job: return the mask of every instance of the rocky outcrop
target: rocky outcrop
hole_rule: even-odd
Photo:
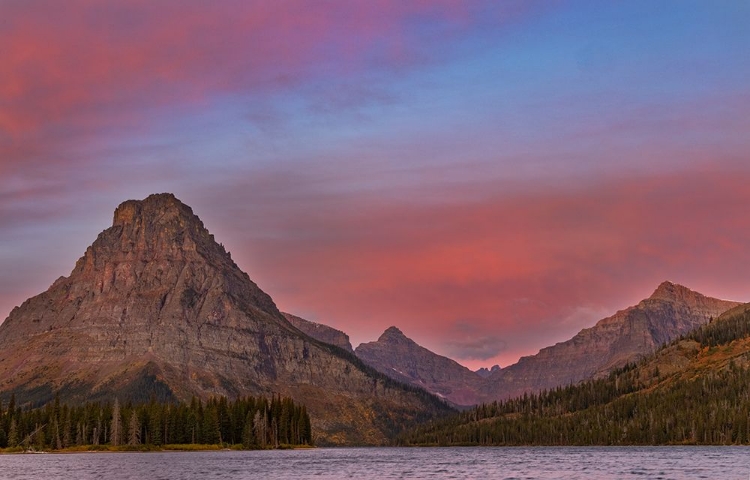
[[[407,337],[396,327],[389,327],[377,341],[361,344],[355,350],[356,355],[366,363],[381,372],[397,380],[410,383],[448,400],[456,405],[473,405],[480,402],[478,394],[482,378],[474,372],[452,360],[434,353],[416,343]]]
[[[312,322],[288,313],[282,312],[285,318],[296,328],[300,330],[307,335],[319,341],[339,347],[351,353],[354,353],[349,337],[346,333],[323,324]]]
[[[663,282],[652,295],[635,306],[628,308],[598,322],[595,326],[583,330],[571,339],[543,349],[536,355],[521,358],[517,363],[504,368],[490,375],[482,392],[487,400],[516,397],[526,392],[533,392],[578,382],[606,374],[613,369],[623,366],[653,352],[662,345],[719,316],[740,303],[711,298],[670,282]]]
[[[502,368],[498,365],[493,365],[490,369],[483,367],[475,371],[476,374],[483,378],[488,378],[493,374],[501,369]]]
[[[20,401],[46,402],[58,393],[63,401],[81,401],[119,397],[148,399],[150,395],[188,400],[192,397],[285,394],[306,405],[321,443],[348,444],[376,444],[385,442],[394,425],[406,425],[412,418],[440,414],[448,409],[439,399],[392,381],[362,364],[356,357],[303,334],[283,317],[270,297],[243,273],[188,207],[170,194],[159,194],[140,201],[126,201],[115,210],[113,225],[101,233],[67,277],[60,278],[45,292],[16,307],[0,327],[0,393],[14,392]]]

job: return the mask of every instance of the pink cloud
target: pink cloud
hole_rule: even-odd
[[[96,125],[109,122],[119,125],[118,116],[161,105],[207,102],[213,95],[236,92],[271,92],[304,82],[318,75],[351,74],[380,59],[381,67],[396,68],[423,60],[430,52],[418,51],[409,39],[409,21],[428,14],[445,32],[458,27],[471,8],[452,2],[410,2],[382,1],[361,3],[343,2],[226,2],[210,5],[203,2],[155,2],[127,1],[100,3],[76,0],[63,4],[52,1],[17,2],[3,6],[4,26],[0,28],[0,45],[4,45],[0,75],[4,80],[0,86],[0,100],[5,104],[0,119],[0,129],[14,138],[53,123]]]
[[[471,350],[472,345],[485,356],[491,348],[501,348],[496,355],[481,359],[462,358],[468,365],[507,364],[548,344],[568,338],[584,327],[649,295],[659,282],[669,279],[710,294],[747,300],[743,288],[750,287],[743,268],[750,260],[746,247],[750,239],[750,225],[744,212],[750,198],[748,171],[723,172],[703,170],[648,177],[634,176],[564,189],[503,194],[500,188],[487,183],[479,200],[458,190],[444,191],[446,202],[414,202],[356,193],[333,196],[299,191],[305,202],[262,199],[264,192],[232,195],[244,199],[240,212],[228,207],[223,218],[216,217],[220,229],[233,238],[246,238],[242,244],[229,245],[239,262],[286,309],[324,321],[348,332],[355,342],[374,340],[387,326],[395,324],[427,346],[446,355]],[[268,191],[293,191],[281,177]],[[225,224],[243,217],[250,229]],[[462,327],[471,323],[471,333]]]

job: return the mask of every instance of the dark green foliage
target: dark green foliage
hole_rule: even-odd
[[[78,445],[98,445],[110,442],[114,411],[119,410],[121,421],[121,443],[156,445],[167,444],[243,444],[245,448],[263,448],[284,445],[308,445],[312,443],[310,420],[305,408],[287,397],[275,397],[271,400],[261,397],[242,397],[233,402],[222,397],[209,399],[206,403],[194,398],[190,403],[159,403],[154,398],[148,403],[128,403],[115,409],[110,403],[95,402],[77,406],[62,405],[57,400],[39,408],[22,409],[15,407],[15,400],[10,401],[13,408],[0,412],[0,448],[21,446],[52,450]],[[256,426],[253,422],[255,418],[263,419]]]
[[[688,334],[685,338],[695,340],[703,346],[711,347],[728,344],[734,340],[750,336],[750,309],[730,316],[724,316],[701,327]]]
[[[750,438],[750,353],[746,352],[725,362],[721,368],[699,370],[693,375],[662,378],[659,368],[645,361],[639,366],[629,365],[611,373],[609,377],[510,400],[482,405],[444,420],[425,424],[399,436],[397,443],[401,445],[643,445],[666,444],[749,444]],[[750,311],[734,311],[674,342],[673,346],[686,339],[698,342],[707,354],[732,342],[750,336]]]

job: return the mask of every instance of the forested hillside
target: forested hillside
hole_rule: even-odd
[[[429,423],[400,436],[398,443],[403,445],[589,445],[674,444],[745,444],[750,442],[750,305],[741,305],[712,322],[671,343],[637,365],[629,365],[612,373],[608,378],[556,389],[511,400],[482,405],[440,422]]]

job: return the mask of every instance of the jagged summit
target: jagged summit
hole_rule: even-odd
[[[174,194],[170,193],[163,193],[159,194],[153,194],[142,200],[128,200],[123,202],[115,209],[113,222],[113,226],[122,226],[146,219],[151,221],[168,219],[172,217],[181,215],[185,217],[200,223],[200,220],[194,214],[191,208],[176,198]]]
[[[194,214],[192,209],[170,193],[152,194],[144,200],[126,200],[115,209],[112,227],[101,234],[119,237],[124,251],[137,251],[150,259],[156,255],[166,255],[172,258],[178,256],[183,258],[193,256],[189,252],[196,252],[202,255],[228,256],[223,246],[215,242],[213,235],[208,232],[200,218]],[[100,245],[95,242],[93,248]]]
[[[737,305],[737,302],[730,302],[706,296],[689,288],[669,281],[665,281],[660,284],[649,298],[642,301],[638,306],[645,306],[652,303],[667,303],[681,306],[706,315],[709,317],[715,317],[730,307],[726,305]]]
[[[384,331],[381,335],[377,341],[382,342],[405,341],[403,340],[412,341],[407,337],[406,337],[400,329],[394,326],[391,326]]]
[[[669,281],[665,281],[660,284],[649,298],[651,299],[672,300],[683,298],[692,297],[698,298],[701,297],[705,298],[705,296],[686,287]]]

